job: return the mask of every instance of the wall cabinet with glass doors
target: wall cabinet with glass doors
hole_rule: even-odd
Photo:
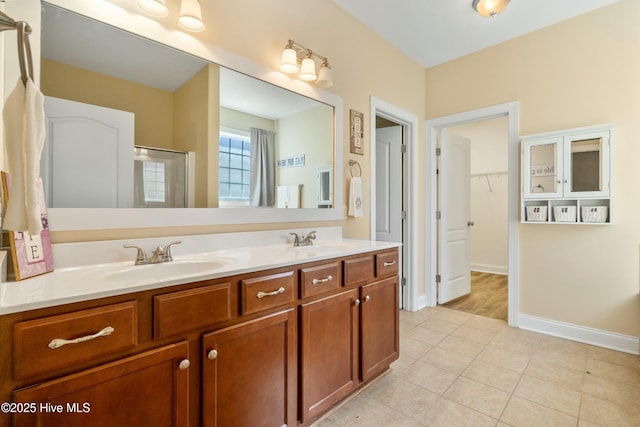
[[[522,158],[522,179],[521,220],[526,223],[599,224],[611,224],[612,206],[611,202],[612,186],[612,157],[615,125],[609,124],[526,136],[521,138]]]

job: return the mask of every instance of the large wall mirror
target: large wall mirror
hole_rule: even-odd
[[[332,95],[306,96],[249,75],[252,70],[239,72],[203,56],[179,50],[89,17],[84,12],[58,7],[52,2],[42,2],[41,87],[46,98],[47,136],[41,168],[52,230],[61,230],[194,225],[230,223],[332,220],[341,218],[341,99]],[[256,164],[267,168],[256,173]]]

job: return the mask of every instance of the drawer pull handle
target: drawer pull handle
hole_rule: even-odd
[[[214,360],[217,358],[218,354],[217,350],[213,349],[208,352],[207,357],[210,360]]]
[[[285,288],[284,287],[280,287],[279,289],[274,291],[268,292],[258,292],[257,294],[257,298],[261,299],[261,298],[269,296],[273,296],[284,293],[285,292]]]
[[[190,361],[187,359],[183,359],[179,364],[179,369],[183,371],[187,370],[190,366]]]
[[[392,266],[396,264],[396,262],[394,259],[393,261],[387,262],[383,262],[383,266],[385,267]]]
[[[321,279],[315,279],[315,278],[310,282],[314,285],[324,283],[326,283],[332,280],[334,278],[330,275],[326,277]]]
[[[51,349],[55,349],[63,346],[69,344],[75,344],[84,342],[92,340],[101,337],[111,335],[114,331],[114,327],[108,326],[103,329],[95,334],[77,338],[72,340],[60,339],[54,339],[47,345]]]

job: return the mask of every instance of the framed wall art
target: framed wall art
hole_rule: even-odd
[[[350,153],[357,154],[364,155],[364,124],[363,113],[354,110],[350,110]]]

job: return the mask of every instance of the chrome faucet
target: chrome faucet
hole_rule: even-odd
[[[308,236],[301,236],[294,232],[289,233],[289,234],[294,236],[294,241],[293,245],[294,247],[303,246],[308,246],[313,245],[313,239],[316,239],[316,231],[311,231],[311,232],[306,235]]]
[[[137,253],[136,258],[134,264],[137,265],[153,264],[160,263],[169,262],[173,260],[170,249],[171,245],[183,243],[180,241],[174,241],[169,243],[163,247],[159,245],[153,252],[151,258],[147,258],[145,251],[140,247],[135,245],[129,244],[122,245],[125,248],[133,248],[137,249]]]

